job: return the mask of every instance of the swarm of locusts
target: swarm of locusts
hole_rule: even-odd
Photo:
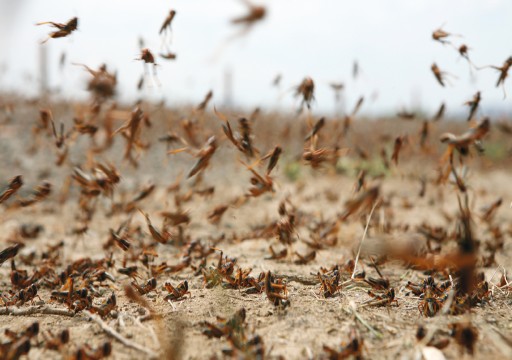
[[[444,122],[445,104],[429,117],[403,109],[388,123],[370,124],[358,118],[365,96],[360,96],[349,113],[331,118],[314,113],[319,83],[307,76],[293,86],[297,109],[282,119],[265,113],[264,108],[245,113],[218,106],[212,89],[191,108],[172,109],[141,99],[131,106],[117,104],[118,74],[104,63],[95,68],[77,63],[90,75],[86,86],[91,100],[71,105],[37,101],[23,106],[36,107],[29,125],[6,118],[0,125],[17,132],[15,142],[26,161],[5,157],[0,187],[0,317],[4,333],[0,340],[0,359],[18,359],[27,356],[73,359],[134,358],[228,358],[245,359],[286,358],[355,359],[403,356],[408,358],[443,359],[448,356],[510,356],[512,349],[508,310],[512,285],[507,270],[512,226],[504,221],[504,198],[478,186],[478,176],[491,168],[500,139],[510,139],[512,124],[484,117],[485,90],[477,91],[460,108],[469,112],[462,123],[448,125]],[[178,59],[170,51],[177,10],[171,9],[155,32],[165,43],[164,59]],[[247,2],[248,13],[232,20],[232,25],[249,27],[265,20],[267,8]],[[431,35],[434,41],[454,47],[474,69],[465,44],[453,45],[456,35],[439,28]],[[65,23],[40,22],[56,28],[45,41],[70,36],[78,27],[78,17]],[[510,57],[500,66],[488,66],[500,73],[496,86],[504,87],[512,61]],[[156,71],[157,62],[152,50],[141,45],[139,60]],[[431,69],[438,83],[444,87],[449,74],[434,62]],[[330,82],[339,102],[344,84]],[[7,106],[1,105],[17,117],[16,104]]]

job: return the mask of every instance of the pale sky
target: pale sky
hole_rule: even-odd
[[[453,112],[466,111],[462,103],[470,99],[478,89],[482,92],[482,116],[497,108],[510,112],[512,97],[512,78],[506,81],[508,96],[504,101],[502,89],[494,87],[499,74],[490,68],[470,75],[469,66],[452,47],[432,41],[431,32],[443,24],[446,31],[464,35],[453,39],[456,44],[466,43],[470,48],[470,58],[478,65],[502,65],[506,58],[512,55],[512,0],[291,0],[257,1],[267,7],[267,17],[246,36],[230,42],[214,61],[214,55],[225,40],[237,31],[228,21],[246,11],[241,0],[146,0],[65,0],[0,0],[0,64],[6,64],[0,78],[0,90],[18,90],[30,95],[37,94],[38,60],[38,42],[45,38],[51,28],[33,25],[41,21],[65,22],[76,15],[79,19],[79,30],[67,38],[49,39],[50,85],[61,87],[65,97],[86,98],[86,75],[80,67],[72,66],[70,62],[84,63],[94,68],[104,62],[119,75],[119,99],[130,102],[142,96],[158,100],[165,99],[167,104],[198,103],[211,88],[214,92],[214,103],[221,105],[224,99],[223,78],[226,69],[231,69],[233,76],[233,97],[236,104],[250,108],[257,106],[294,110],[300,103],[289,90],[308,75],[316,82],[316,100],[313,111],[328,112],[334,109],[334,96],[327,83],[333,81],[346,83],[346,105],[350,108],[359,96],[365,95],[368,100],[362,108],[365,114],[391,113],[418,105],[433,113],[442,101],[446,101],[448,110]],[[172,50],[178,54],[174,63],[159,58],[158,74],[161,84],[137,93],[136,84],[143,71],[143,63],[133,60],[139,55],[138,39],[141,35],[155,55],[161,50],[161,39],[158,34],[159,27],[171,8],[178,11],[173,23]],[[429,68],[433,62],[456,77],[444,89],[437,83]],[[352,63],[357,59],[362,73],[356,81],[351,78]],[[59,72],[58,61],[62,52],[66,52],[68,64],[63,72]],[[273,88],[270,84],[277,73],[283,74],[281,90]]]

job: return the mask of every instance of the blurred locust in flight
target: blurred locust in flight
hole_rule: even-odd
[[[341,135],[346,136],[348,132],[349,131],[354,118],[357,113],[360,109],[364,101],[364,97],[360,97],[355,105],[353,110],[350,114],[345,116],[343,123],[343,131]]]
[[[213,92],[211,89],[205,96],[205,97],[201,103],[196,107],[196,111],[204,111],[213,97]]]
[[[242,16],[235,18],[231,20],[232,24],[243,24],[247,26],[251,26],[255,23],[262,20],[266,16],[266,11],[265,7],[252,4],[247,0],[241,0],[246,4],[248,8],[248,13]]]
[[[445,39],[451,36],[460,37],[460,35],[456,34],[449,33],[443,30],[441,25],[441,27],[433,31],[432,36],[433,40],[442,43],[443,45],[446,44],[450,44],[450,41],[446,40]]]
[[[43,25],[48,24],[59,30],[51,32],[50,33],[47,39],[41,42],[45,43],[51,38],[59,38],[69,36],[73,31],[77,30],[78,22],[78,18],[74,17],[66,23],[57,23],[49,21],[37,23],[36,25]]]
[[[276,166],[282,151],[281,147],[276,146],[273,151],[268,154],[251,165],[249,165],[240,160],[240,161],[253,175],[250,180],[252,186],[249,190],[249,193],[245,196],[250,197],[257,197],[267,192],[274,192],[273,181],[270,175],[275,166]],[[258,165],[260,161],[267,159],[270,158],[265,175],[260,175],[254,168]]]
[[[175,60],[177,57],[176,53],[174,53],[169,51],[166,53],[160,53],[159,56],[164,59],[169,60]]]
[[[139,58],[135,59],[144,62],[144,74],[146,77],[149,73],[147,68],[148,64],[152,65],[153,69],[152,74],[153,83],[154,82],[159,86],[160,84],[158,79],[157,76],[156,68],[158,65],[155,60],[155,58],[152,52],[147,48],[143,48],[142,50],[141,48],[141,53]]]
[[[119,128],[113,132],[112,136],[116,135],[117,133],[121,133],[125,138],[127,142],[124,154],[124,158],[128,160],[133,166],[137,167],[137,161],[133,158],[132,151],[134,146],[138,148],[145,148],[146,146],[140,141],[141,125],[144,118],[144,114],[142,110],[137,106],[132,112],[130,118]]]
[[[172,8],[162,24],[160,28],[159,33],[162,37],[162,42],[167,52],[166,54],[160,54],[161,57],[168,60],[172,60],[176,58],[176,55],[169,50],[169,45],[172,41],[172,34],[173,36],[172,27],[172,23],[176,15],[176,11]]]
[[[172,30],[171,25],[172,27],[172,22],[175,17],[176,13],[176,11],[172,9],[169,13],[167,17],[165,19],[159,31],[159,34],[161,34],[167,31],[171,32]]]
[[[239,125],[240,133],[236,134],[234,133],[227,117],[227,116],[220,112],[214,107],[214,111],[217,117],[225,123],[222,126],[223,131],[227,138],[241,153],[245,154],[248,158],[252,158],[259,151],[253,147],[252,141],[251,128],[249,120],[245,118],[239,118]]]
[[[19,190],[23,184],[22,175],[17,175],[19,176],[16,176],[12,179],[11,180],[6,190],[3,191],[0,195],[0,204],[5,201],[7,200]]]
[[[214,61],[219,57],[225,47],[232,41],[238,38],[240,38],[248,34],[251,30],[255,24],[261,22],[265,18],[266,14],[266,8],[262,6],[256,5],[247,0],[240,0],[248,7],[248,12],[245,14],[232,19],[231,19],[230,23],[236,26],[242,26],[242,28],[229,37],[222,43],[220,45],[215,52],[212,58]]]
[[[295,97],[302,97],[302,101],[299,110],[299,114],[302,110],[304,105],[305,104],[309,110],[311,107],[311,103],[314,99],[314,94],[315,86],[314,81],[310,77],[306,77],[295,89]]]
[[[439,83],[440,85],[444,87],[445,86],[446,76],[451,74],[448,73],[444,71],[441,71],[439,67],[438,67],[436,63],[434,63],[431,65],[431,69],[436,79]]]
[[[467,121],[470,121],[474,116],[479,106],[481,99],[480,91],[478,91],[473,97],[473,99],[466,102],[463,104],[469,106],[470,110],[469,117],[468,115]]]
[[[476,68],[474,64],[472,62],[469,57],[468,52],[470,49],[467,45],[463,44],[458,47],[458,49],[456,46],[456,49],[460,55],[462,57],[467,60],[471,67],[475,67]]]
[[[451,133],[445,133],[440,136],[440,141],[448,145],[447,149],[441,160],[441,164],[445,164],[447,160],[450,160],[450,166],[448,166],[443,177],[444,179],[448,176],[452,169],[451,165],[453,162],[453,154],[455,148],[462,156],[469,155],[469,146],[473,145],[479,148],[481,139],[490,131],[490,120],[486,118],[478,124],[461,135],[458,136]]]
[[[440,106],[438,110],[434,116],[432,120],[435,122],[439,121],[440,120],[444,117],[444,115],[446,108],[446,104],[443,102]]]
[[[500,75],[496,84],[496,87],[502,86],[504,94],[504,97],[506,97],[506,93],[505,89],[504,84],[505,81],[508,76],[508,72],[510,68],[512,65],[512,55],[505,60],[505,61],[501,67],[499,66],[495,66],[491,65],[482,67],[477,69],[490,68],[492,68],[499,71]]]
[[[215,152],[217,148],[217,142],[215,136],[211,136],[207,141],[203,148],[193,155],[198,158],[197,162],[194,165],[190,170],[186,178],[190,178],[197,174],[206,168],[209,164],[211,158]],[[185,151],[192,153],[188,146],[183,148],[175,149],[168,151],[168,154],[174,154],[179,153]]]

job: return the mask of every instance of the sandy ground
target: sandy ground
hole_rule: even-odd
[[[269,271],[285,278],[291,307],[284,309],[274,307],[264,294],[245,294],[243,289],[205,288],[203,277],[189,268],[178,273],[159,275],[157,290],[145,296],[156,311],[164,317],[162,323],[156,320],[138,321],[146,311],[125,297],[123,286],[131,280],[118,272],[125,255],[118,247],[113,249],[114,267],[108,270],[116,279],[115,283],[106,282],[101,288],[102,296],[93,300],[100,305],[113,291],[117,297],[117,310],[104,318],[105,323],[126,337],[165,358],[167,343],[179,348],[179,357],[187,359],[223,358],[222,350],[230,345],[223,339],[209,339],[202,334],[202,321],[216,322],[216,316],[230,317],[240,308],[246,308],[248,332],[261,335],[268,358],[304,359],[324,357],[323,346],[337,347],[349,341],[349,330],[355,326],[364,340],[364,358],[405,359],[420,358],[421,348],[415,337],[418,325],[447,332],[448,324],[461,321],[470,321],[479,331],[473,358],[512,358],[512,347],[505,339],[512,339],[511,292],[491,285],[492,295],[488,302],[465,315],[424,318],[417,309],[420,301],[405,288],[407,281],[421,282],[427,275],[392,261],[379,266],[395,290],[398,307],[365,307],[361,304],[369,299],[367,286],[352,284],[343,288],[332,298],[324,299],[317,284],[303,284],[295,277],[313,279],[321,267],[328,268],[353,258],[363,233],[366,216],[356,217],[340,224],[336,244],[317,251],[316,258],[305,265],[296,265],[294,251],[304,254],[309,250],[302,240],[310,239],[310,225],[321,220],[332,219],[343,211],[345,201],[353,197],[355,175],[327,169],[313,171],[302,163],[298,177],[292,180],[287,174],[299,145],[288,145],[274,176],[276,192],[253,199],[243,205],[229,208],[218,226],[206,222],[207,214],[216,206],[247,192],[250,174],[237,161],[238,156],[230,144],[223,142],[201,184],[194,187],[193,180],[182,181],[181,194],[192,188],[216,187],[211,199],[196,195],[182,207],[190,212],[191,222],[186,228],[186,237],[210,245],[224,233],[225,239],[215,245],[244,269],[251,268],[253,276]],[[18,196],[24,196],[43,178],[54,184],[55,192],[46,200],[29,208],[17,209],[0,208],[0,245],[7,248],[21,224],[34,223],[45,227],[37,239],[26,239],[21,255],[36,252],[36,266],[42,250],[63,240],[60,271],[73,260],[85,257],[99,259],[108,255],[102,246],[109,237],[109,228],[116,228],[128,215],[124,213],[108,216],[112,200],[102,197],[88,231],[82,235],[72,235],[72,228],[77,226],[77,189],[73,189],[67,202],[60,204],[58,198],[63,181],[73,167],[85,160],[84,151],[91,143],[80,137],[74,144],[68,163],[56,169],[51,138],[42,137],[38,152],[28,155],[26,151],[32,142],[30,127],[36,116],[36,109],[20,109],[15,120],[3,124],[1,130],[0,180],[3,187],[11,177],[22,173],[26,184]],[[423,157],[405,149],[403,164],[388,171],[384,178],[368,179],[368,183],[381,183],[381,196],[390,202],[386,212],[377,210],[365,241],[363,253],[377,243],[397,239],[424,241],[415,229],[422,223],[454,229],[454,220],[448,221],[446,214],[457,215],[456,189],[452,184],[437,186],[433,184],[437,152]],[[140,169],[134,169],[122,161],[122,141],[118,139],[114,148],[99,157],[116,163],[123,179],[114,192],[114,201],[127,197],[149,181],[156,183],[156,191],[138,205],[160,226],[160,211],[174,210],[174,194],[166,190],[182,170],[187,172],[194,160],[186,154],[166,156],[164,144],[153,143],[151,149],[142,155]],[[510,172],[504,164],[475,158],[469,175],[471,207],[476,214],[481,214],[481,208],[502,197],[504,201],[494,220],[504,234],[505,247],[496,254],[496,264],[482,270],[490,282],[497,283],[503,270],[512,271]],[[112,359],[128,359],[149,357],[114,340],[82,312],[72,317],[53,315],[12,316],[0,315],[0,328],[18,331],[38,320],[42,331],[70,329],[71,340],[60,353],[37,347],[34,340],[28,358],[65,358],[83,344],[97,346],[108,340],[112,341]],[[279,220],[278,204],[287,197],[306,222],[297,228],[296,241],[289,250],[288,258],[280,260],[264,260],[270,253],[267,247],[283,248],[275,236],[265,239],[250,237],[240,241],[255,226]],[[171,304],[163,299],[168,293],[161,286],[168,281],[175,285],[184,280],[188,280],[190,296]],[[182,248],[171,244],[156,244],[157,263],[165,261],[174,265],[180,261]],[[11,288],[9,261],[0,267],[0,289],[4,294]],[[131,225],[142,229],[144,243],[151,242],[143,216],[134,211]],[[453,340],[442,352],[447,359],[462,358],[462,350]],[[166,116],[158,116],[144,136],[151,140],[166,127],[157,123]],[[65,308],[60,304],[50,302],[50,289],[39,288],[40,302],[56,308]],[[475,230],[478,239],[484,240],[491,235],[476,215]],[[359,263],[370,277],[379,277],[364,255]],[[426,195],[418,197],[420,175],[428,177]],[[378,222],[390,222],[396,227],[385,235],[379,229]],[[140,282],[146,281],[151,275],[139,262]],[[18,267],[31,273],[35,268],[17,261]],[[218,258],[217,253],[208,257],[208,265],[214,265]],[[355,306],[361,322],[351,312]],[[342,282],[351,275],[342,271]],[[268,142],[273,143],[278,136],[270,136]]]

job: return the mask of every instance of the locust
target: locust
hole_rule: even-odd
[[[129,241],[120,235],[123,230],[125,226],[125,224],[121,224],[121,225],[116,231],[112,229],[109,229],[110,233],[110,237],[108,241],[104,246],[104,248],[107,248],[111,246],[111,244],[114,244],[120,248],[121,250],[126,251],[130,248],[131,244]]]
[[[197,161],[194,165],[189,171],[186,178],[190,178],[201,172],[208,167],[210,160],[215,152],[217,148],[217,144],[215,136],[211,136],[207,141],[203,148],[194,154],[195,157],[199,159]],[[180,148],[182,149],[170,150],[167,154],[175,154],[189,149],[187,148]]]
[[[109,357],[112,352],[112,346],[110,342],[105,342],[100,346],[93,348],[87,344],[80,347],[68,358],[71,360],[98,360]]]
[[[167,31],[172,31],[171,26],[172,26],[172,22],[176,15],[176,11],[173,9],[172,8],[169,12],[168,16],[165,19],[160,28],[159,33],[160,34],[161,34]]]
[[[10,246],[0,251],[0,266],[6,261],[15,257],[17,254],[20,248],[24,247],[23,246],[22,244],[15,244],[17,245]]]
[[[294,263],[298,265],[303,265],[307,264],[315,259],[316,255],[316,251],[312,251],[304,255],[299,254],[301,253],[295,252],[295,254],[298,258]]]
[[[49,21],[45,22],[40,22],[35,25],[44,25],[48,24],[57,29],[56,31],[50,32],[49,37],[41,42],[46,43],[49,39],[54,38],[58,38],[65,37],[69,35],[78,28],[78,17],[74,17],[66,23],[58,23]]]
[[[311,104],[314,99],[314,95],[315,85],[313,79],[309,77],[305,77],[302,81],[295,89],[295,97],[301,97],[301,104],[299,110],[301,112],[305,104],[309,110],[311,108]]]
[[[94,94],[95,99],[101,103],[105,100],[111,98],[116,94],[117,76],[116,74],[110,73],[107,69],[107,65],[105,64],[100,65],[98,69],[95,70],[84,64],[73,63],[73,65],[82,66],[92,77],[89,81],[87,85],[87,89]]]
[[[350,129],[355,116],[358,112],[362,106],[364,102],[364,97],[360,97],[356,103],[352,112],[344,117],[343,126],[342,136],[346,136],[348,133]]]
[[[432,35],[432,39],[441,43],[444,45],[446,44],[450,44],[451,43],[447,40],[444,40],[447,38],[451,36],[460,36],[460,35],[449,33],[442,29],[442,27],[439,28],[433,31]]]
[[[416,118],[416,113],[410,111],[404,110],[402,110],[397,113],[397,115],[398,117],[405,120],[412,120]]]
[[[144,113],[139,107],[135,107],[132,111],[130,119],[123,124],[123,125],[113,132],[112,137],[118,133],[122,133],[125,138],[127,142],[125,147],[124,158],[127,159],[136,167],[137,163],[133,157],[132,152],[135,147],[140,149],[145,147],[140,140],[141,124],[144,118]]]
[[[391,159],[395,164],[395,165],[399,165],[398,164],[399,153],[401,149],[404,142],[404,137],[402,136],[398,136],[395,140],[394,144],[393,151]]]
[[[426,147],[430,131],[430,123],[428,120],[424,120],[426,121],[423,121],[421,129],[419,133],[420,139],[420,146],[422,149],[426,149]]]
[[[250,165],[247,164],[241,160],[240,161],[253,175],[250,180],[252,187],[249,188],[249,193],[245,196],[250,197],[258,197],[267,192],[274,192],[273,180],[269,173],[272,171],[274,165],[279,157],[280,150],[277,150],[278,153],[276,153],[276,147],[270,159],[269,164],[267,171],[263,176],[254,169],[262,159],[258,159],[257,161]]]
[[[512,56],[509,56],[504,62],[502,66],[495,66],[493,65],[485,66],[477,69],[490,68],[492,68],[500,72],[500,74],[496,83],[496,87],[502,86],[504,94],[504,98],[506,97],[506,93],[504,85],[505,81],[508,76],[508,72],[509,70],[512,65]]]
[[[278,260],[286,258],[288,252],[287,248],[283,248],[281,251],[277,252],[276,252],[272,246],[269,246],[269,250],[271,254],[270,256],[265,258],[267,260]]]
[[[92,313],[97,313],[99,316],[104,317],[106,316],[117,307],[117,303],[115,294],[113,292],[110,297],[107,299],[105,303],[99,306],[93,306],[88,310]]]
[[[202,102],[196,107],[196,111],[204,111],[213,97],[213,92],[211,89],[205,96]]]
[[[214,111],[217,117],[225,123],[222,126],[223,131],[227,138],[238,150],[249,158],[253,158],[258,151],[253,147],[252,140],[251,129],[249,121],[245,118],[240,118],[239,121],[240,134],[235,134],[232,129],[231,125],[226,115],[225,115],[220,112],[214,107]]]
[[[327,359],[332,360],[348,359],[351,358],[358,360],[362,360],[363,358],[364,340],[359,334],[356,328],[352,327],[350,331],[350,339],[348,343],[343,342],[338,350],[325,345],[324,344],[323,349],[327,354]]]
[[[149,48],[142,48],[141,50],[140,57],[135,59],[136,60],[143,61],[144,65],[144,75],[148,75],[148,65],[153,67],[152,68],[152,78],[154,83],[156,82],[157,85],[161,85],[157,77],[157,68],[158,64],[156,62],[155,57]]]
[[[152,52],[147,48],[143,48],[141,51],[140,58],[135,59],[138,60],[140,60],[144,62],[146,64],[151,64],[155,66],[157,65],[155,61],[155,58]]]
[[[231,318],[227,319],[221,317],[217,317],[217,324],[213,324],[208,322],[202,322],[202,326],[204,326],[202,333],[209,338],[218,338],[231,336],[235,332],[242,332],[245,325],[246,315],[246,311],[244,308],[240,308]]]
[[[16,205],[22,207],[27,207],[42,201],[46,199],[50,195],[52,191],[52,186],[50,182],[44,181],[33,190],[31,197],[27,198],[19,199]]]
[[[445,86],[446,76],[449,75],[448,73],[440,70],[440,69],[435,62],[431,66],[431,70],[439,84],[444,87]]]
[[[379,198],[380,186],[376,185],[361,193],[354,198],[350,200],[345,203],[345,210],[340,217],[341,220],[344,221],[354,214],[365,210],[370,208],[375,202]]]
[[[207,215],[208,221],[213,224],[216,225],[221,221],[222,217],[229,207],[228,205],[218,205]]]
[[[169,51],[166,53],[159,53],[159,56],[164,59],[167,60],[175,60],[177,58],[177,54]]]
[[[28,354],[31,348],[31,340],[36,337],[39,333],[40,327],[38,322],[34,322],[25,329],[25,330],[18,332],[13,331],[9,329],[5,329],[4,335],[10,340],[1,344],[0,345],[0,358],[5,359],[18,359],[24,355]]]
[[[269,271],[265,273],[264,283],[264,287],[266,295],[270,302],[277,306],[286,307],[290,305],[288,298],[288,293],[286,285],[281,283],[280,281],[274,283],[274,278],[271,272]]]
[[[145,217],[148,228],[153,239],[159,243],[164,244],[168,242],[172,237],[171,233],[170,233],[166,230],[165,229],[159,230],[154,226],[152,224],[148,214],[139,209],[139,212]]]
[[[434,115],[432,120],[435,122],[441,120],[444,116],[444,112],[445,114],[446,107],[445,103],[442,103],[439,108],[435,115]]]
[[[472,62],[469,57],[468,52],[470,49],[467,45],[463,44],[462,44],[457,48],[456,49],[462,58],[466,59],[468,63],[469,63],[471,67],[475,67],[475,66]]]
[[[17,305],[22,305],[29,301],[33,304],[36,297],[40,300],[42,300],[38,294],[38,288],[36,284],[33,284],[28,287],[24,289],[22,289],[17,293],[11,294],[10,298],[4,301],[5,306]]]
[[[155,278],[152,278],[147,281],[145,285],[141,286],[139,285],[134,281],[130,284],[138,291],[140,295],[145,295],[152,291],[156,289],[157,285],[157,282]]]
[[[187,294],[191,295],[190,291],[188,291],[188,281],[184,281],[180,283],[175,288],[171,283],[167,282],[164,285],[164,289],[168,291],[169,293],[165,298],[166,301],[175,301],[179,300],[185,296]]]
[[[373,292],[369,290],[367,294],[373,298],[363,303],[364,306],[389,306],[393,304],[395,302],[398,307],[398,302],[395,298],[395,292],[393,288],[391,288],[384,293],[378,294]]]
[[[320,293],[326,298],[332,297],[341,289],[341,285],[339,284],[340,278],[340,274],[337,266],[336,265],[330,276],[322,275],[319,273],[316,274],[321,284]]]
[[[231,23],[236,24],[243,24],[247,26],[250,26],[256,22],[260,21],[266,16],[266,11],[265,7],[251,4],[248,0],[242,0],[247,5],[248,9],[248,14],[237,17],[231,20]]]
[[[420,313],[426,317],[434,317],[440,310],[443,305],[443,302],[437,298],[429,285],[425,285],[423,292],[423,299],[418,306]]]
[[[307,136],[306,134],[305,141],[306,143],[304,147],[304,151],[302,157],[313,169],[317,169],[325,162],[335,165],[339,157],[346,153],[348,149],[341,149],[336,145],[332,148],[318,148],[317,144],[318,140],[318,132],[324,127],[325,123],[325,119],[321,118],[314,124],[311,130]],[[309,141],[309,147],[307,144]]]
[[[440,136],[440,141],[447,144],[448,146],[444,156],[443,157],[443,161],[446,159],[451,158],[455,148],[461,155],[467,155],[469,151],[469,146],[474,144],[481,140],[490,130],[490,122],[489,118],[485,118],[475,126],[471,128],[466,132],[458,136],[451,133],[445,133]]]
[[[477,328],[470,323],[458,322],[460,323],[454,323],[449,326],[451,330],[450,334],[463,351],[465,350],[468,354],[473,355],[476,343],[478,339],[479,335]]]
[[[500,85],[504,86],[504,82],[505,80],[508,76],[508,71],[509,69],[512,65],[512,57],[509,57],[504,63],[501,67],[494,66],[493,68],[499,71],[500,71],[500,75],[496,84],[496,88]]]
[[[309,134],[305,137],[304,141],[308,141],[309,140],[313,137],[324,127],[325,123],[325,119],[326,118],[322,117],[315,123]]]
[[[468,121],[472,120],[479,106],[481,100],[481,96],[480,91],[477,91],[473,97],[473,99],[466,102],[463,104],[470,108],[470,111],[467,120]]]
[[[59,351],[69,342],[70,338],[69,330],[64,328],[60,333],[56,334],[49,330],[42,333],[44,340],[44,348],[50,350]]]
[[[21,175],[18,175],[11,179],[9,184],[6,190],[3,191],[0,195],[0,204],[7,200],[13,195],[21,188],[23,184],[23,180]]]
[[[138,267],[136,266],[132,266],[128,267],[120,268],[119,267],[118,272],[125,275],[134,280],[137,278],[140,278],[140,276],[138,272]]]

